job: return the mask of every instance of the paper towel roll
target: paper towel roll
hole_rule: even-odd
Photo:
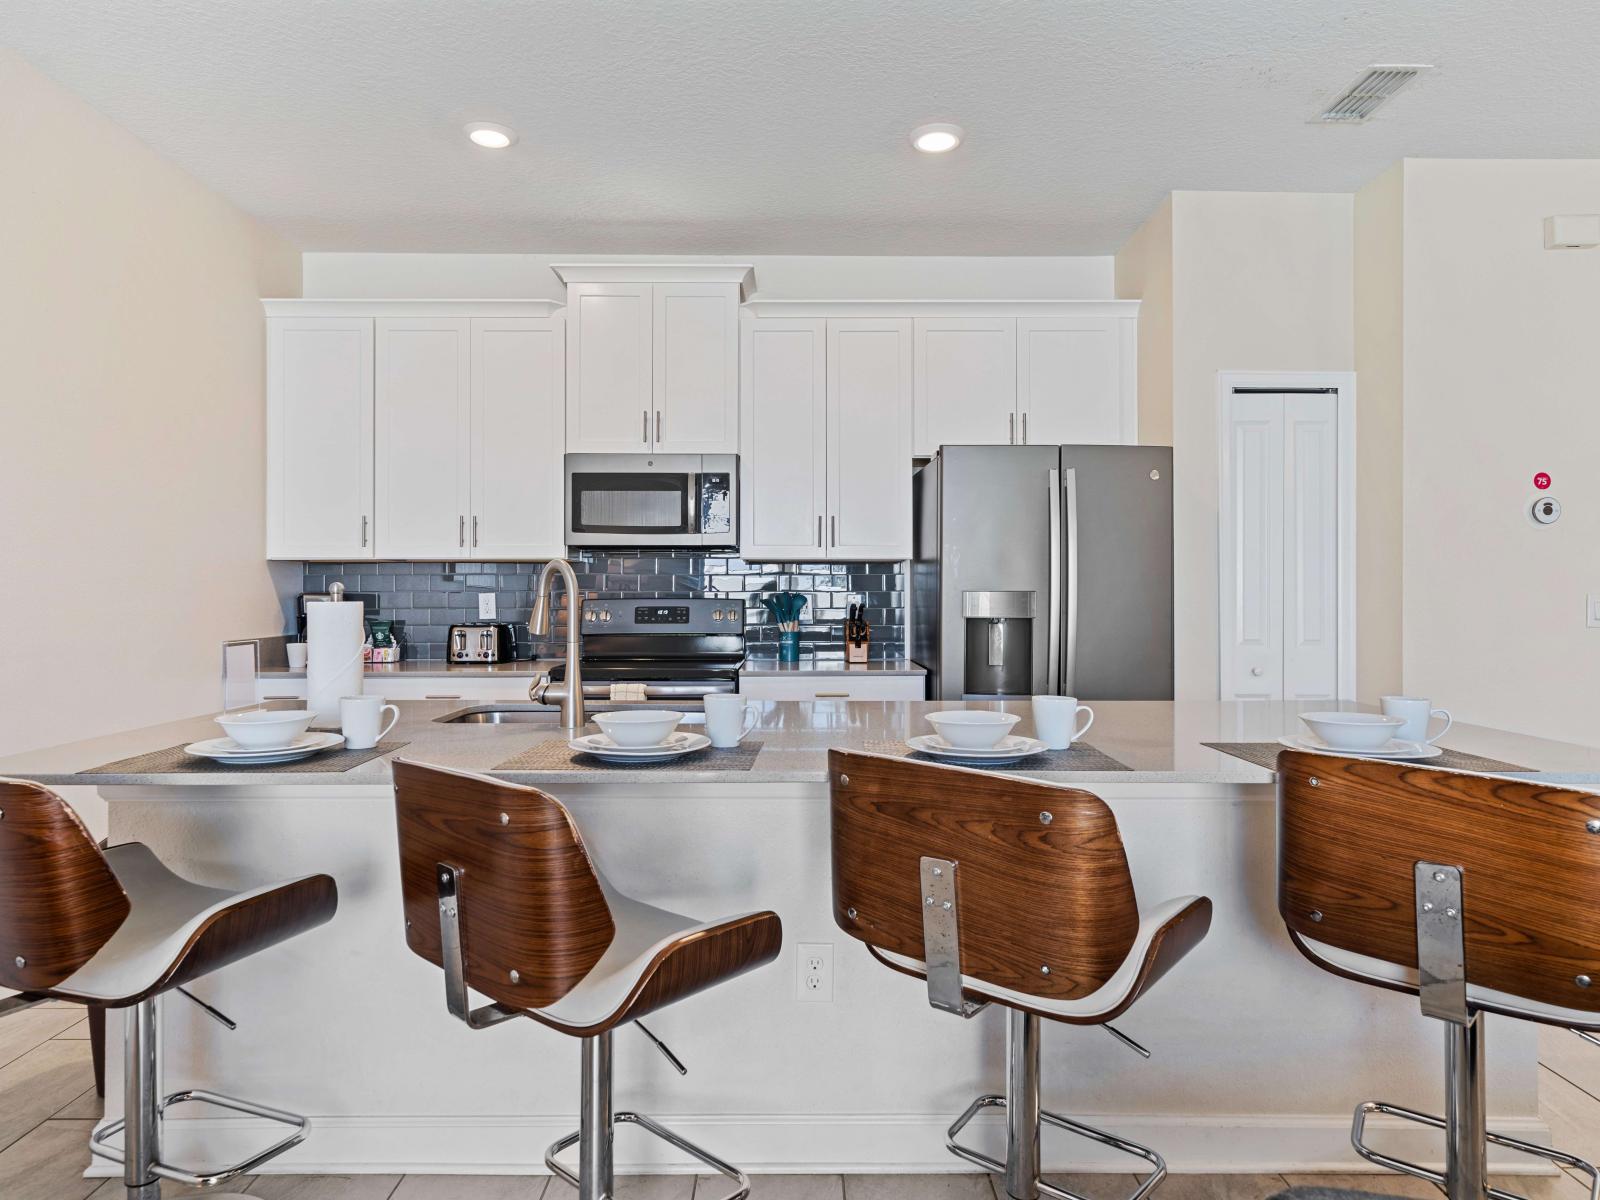
[[[315,724],[338,726],[340,719],[340,701],[344,696],[361,696],[363,687],[364,603],[356,602],[320,602],[306,606],[307,638],[307,707],[317,713]]]

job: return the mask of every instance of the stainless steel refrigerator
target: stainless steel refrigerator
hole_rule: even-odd
[[[946,446],[917,474],[914,486],[915,541],[911,572],[911,654],[929,670],[930,699],[1042,694],[1074,695],[1084,700],[1173,698],[1173,636],[1172,451],[1166,447],[1069,445],[1065,446]]]

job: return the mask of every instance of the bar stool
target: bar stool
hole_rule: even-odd
[[[681,1074],[686,1069],[638,1018],[772,961],[781,947],[782,925],[776,913],[762,910],[703,923],[632,899],[617,891],[595,867],[573,818],[560,802],[540,790],[463,772],[398,760],[393,765],[407,946],[444,972],[446,1009],[475,1030],[524,1016],[581,1040],[580,1130],[551,1144],[544,1158],[550,1170],[578,1189],[580,1200],[610,1200],[614,1193],[613,1135],[616,1122],[637,1125],[736,1183],[726,1200],[745,1200],[750,1186],[743,1172],[641,1113],[612,1111],[612,1030],[635,1022]],[[555,1157],[577,1143],[579,1170],[571,1171]],[[469,987],[493,1001],[481,1008],[469,1008]]]
[[[1423,1014],[1444,1024],[1446,1109],[1443,1118],[1375,1100],[1356,1108],[1351,1135],[1355,1150],[1372,1163],[1437,1184],[1454,1200],[1521,1200],[1487,1183],[1487,1148],[1490,1143],[1552,1160],[1588,1175],[1592,1197],[1600,1195],[1600,1176],[1593,1165],[1575,1156],[1486,1130],[1484,1011],[1594,1032],[1600,1025],[1600,917],[1594,902],[1600,881],[1600,796],[1543,785],[1401,764],[1285,751],[1279,758],[1279,909],[1293,943],[1316,965],[1345,979],[1418,996]],[[1446,1132],[1445,1169],[1441,1172],[1375,1151],[1363,1141],[1365,1119],[1374,1113],[1392,1116]]]
[[[1210,925],[1211,903],[1205,896],[1180,896],[1141,913],[1115,819],[1104,802],[1090,792],[972,770],[834,749],[830,761],[834,917],[841,931],[864,942],[873,957],[894,970],[925,979],[931,1006],[968,1018],[992,1003],[1008,1010],[1007,1093],[979,1096],[948,1130],[948,1150],[1003,1177],[1007,1195],[1017,1200],[1082,1198],[1039,1179],[1042,1122],[1146,1160],[1153,1168],[1129,1200],[1145,1197],[1166,1175],[1165,1161],[1153,1150],[1040,1107],[1040,1020],[1100,1026],[1147,1058],[1149,1053],[1109,1025],[1202,940]],[[1003,1163],[956,1140],[971,1119],[987,1107],[1006,1110],[1008,1155]]]
[[[122,1165],[126,1200],[158,1200],[161,1178],[207,1188],[252,1170],[303,1141],[310,1124],[304,1117],[208,1091],[190,1089],[160,1098],[157,1093],[160,1064],[156,998],[175,990],[189,997],[182,985],[329,921],[337,908],[337,890],[332,877],[316,875],[237,892],[199,886],[172,873],[141,843],[99,848],[69,804],[48,788],[22,781],[0,779],[0,986],[20,991],[27,1000],[61,999],[125,1010],[124,1116],[92,1134],[91,1152]],[[189,1101],[207,1104],[292,1127],[288,1136],[238,1165],[205,1172],[189,1171],[161,1159],[162,1120],[167,1109]],[[125,1131],[122,1150],[105,1143]],[[212,1015],[232,1027],[226,1017],[202,1004]]]

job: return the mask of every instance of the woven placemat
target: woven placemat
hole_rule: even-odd
[[[188,756],[180,745],[109,763],[87,770],[82,774],[140,774],[235,773],[246,774],[289,773],[336,773],[343,772],[398,750],[410,743],[403,741],[385,741],[367,749],[345,749],[331,750],[292,762],[271,764],[225,763]]]
[[[1445,769],[1489,773],[1529,773],[1532,768],[1442,747],[1442,754],[1435,758],[1419,760],[1372,760],[1377,761],[1398,761],[1410,765],[1422,765]],[[1289,748],[1277,742],[1203,742],[1204,746],[1214,749],[1272,771],[1276,770],[1278,755]]]
[[[660,770],[665,769],[731,771],[750,771],[762,747],[763,742],[747,740],[732,748],[708,747],[700,751],[660,762],[607,763],[591,755],[571,749],[566,743],[552,740],[539,743],[499,764],[493,769],[495,773],[560,771],[606,773],[621,770]]]
[[[902,740],[868,740],[863,747],[867,752],[901,757],[916,761],[954,765],[987,770],[1036,772],[1108,772],[1131,771],[1131,767],[1097,749],[1090,743],[1079,741],[1066,750],[1048,750],[1014,762],[993,765],[979,761],[956,762],[913,750]]]

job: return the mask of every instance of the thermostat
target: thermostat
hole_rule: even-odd
[[[1561,517],[1562,507],[1559,501],[1553,497],[1544,496],[1536,499],[1531,507],[1531,516],[1536,523],[1543,525],[1553,524]]]

